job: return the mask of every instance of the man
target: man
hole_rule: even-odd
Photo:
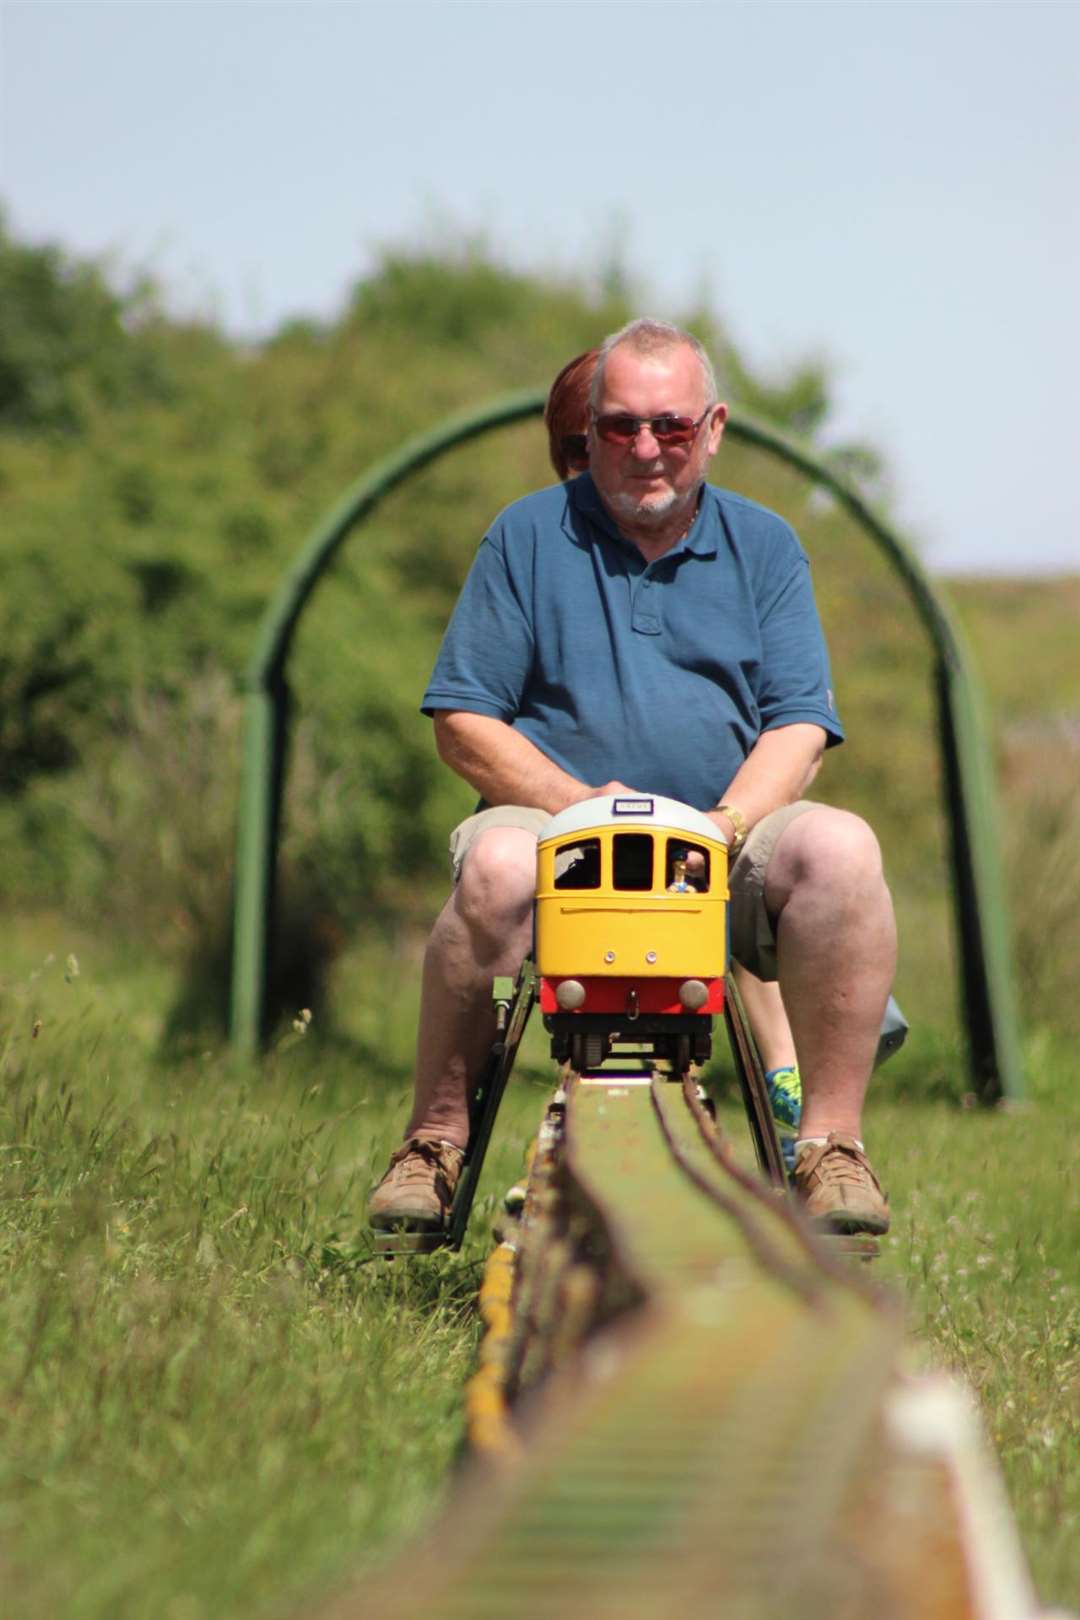
[[[457,828],[450,842],[457,883],[434,928],[425,958],[414,1105],[404,1142],[368,1205],[374,1226],[437,1230],[443,1224],[467,1139],[467,1087],[491,1042],[491,978],[514,973],[529,947],[537,835],[550,814],[595,795],[653,792],[679,798],[706,812],[729,843],[733,954],[762,979],[779,977],[803,1076],[803,1112],[794,1183],[811,1216],[836,1230],[887,1231],[889,1209],[859,1139],[861,1109],[895,965],[895,925],[876,840],[864,822],[845,812],[799,799],[826,746],[842,741],[805,555],[791,529],[771,512],[704,481],[727,420],[708,359],[694,337],[664,323],[641,319],[605,341],[593,386],[587,475],[512,504],[484,539],[452,618],[422,708],[433,716],[439,756],[480,794],[485,808]]]

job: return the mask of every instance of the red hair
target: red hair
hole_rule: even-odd
[[[564,480],[573,474],[583,471],[588,466],[587,433],[590,391],[599,356],[599,349],[593,348],[570,360],[557,375],[551,387],[544,413],[544,420],[548,430],[550,459],[559,478]]]

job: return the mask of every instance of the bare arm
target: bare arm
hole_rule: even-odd
[[[561,769],[524,736],[502,720],[465,711],[438,710],[433,716],[437,751],[442,761],[472,786],[489,805],[513,804],[537,807],[553,814],[572,804],[601,794],[631,792],[622,782],[610,782],[597,787],[584,784]]]
[[[741,812],[749,829],[770,812],[799,798],[816,773],[824,750],[826,734],[823,728],[809,723],[798,723],[766,731],[762,734],[721,797],[721,802],[730,804]],[[712,811],[710,815],[729,838],[736,831],[729,818]]]

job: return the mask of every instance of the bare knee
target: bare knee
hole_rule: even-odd
[[[847,811],[821,806],[793,820],[780,836],[766,873],[766,898],[770,909],[778,912],[796,891],[828,891],[838,903],[849,897],[861,898],[885,888],[881,852],[875,833],[863,819]]]
[[[537,842],[534,835],[517,828],[492,828],[478,836],[470,846],[463,864],[456,892],[456,904],[468,927],[498,937],[525,925],[530,920],[535,891]]]

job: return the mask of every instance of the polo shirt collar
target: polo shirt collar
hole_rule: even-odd
[[[633,542],[623,535],[605,507],[589,473],[585,472],[571,482],[569,488],[568,515],[574,511],[581,513],[592,524],[624,546],[633,546]],[[666,556],[675,556],[685,551],[704,557],[716,555],[718,549],[714,526],[709,521],[709,485],[703,487],[696,516],[689,531]]]

